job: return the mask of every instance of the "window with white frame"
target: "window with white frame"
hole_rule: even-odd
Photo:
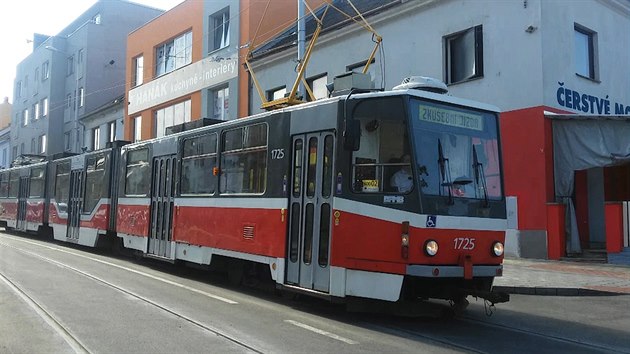
[[[283,87],[278,87],[267,91],[267,98],[270,102],[271,101],[282,98],[286,95],[287,91],[286,86],[281,86]]]
[[[64,150],[66,151],[70,151],[71,149],[71,137],[70,132],[64,132]]]
[[[101,24],[102,18],[100,13],[99,13],[94,16],[93,17],[92,19],[93,23],[98,25]]]
[[[72,94],[70,93],[69,92],[66,96],[66,108],[72,108]]]
[[[40,135],[38,141],[38,150],[40,154],[45,154],[47,149],[47,138],[46,134],[42,134],[44,135]]]
[[[596,48],[597,33],[578,24],[574,24],[575,42],[575,61],[576,65],[575,69],[577,75],[588,78],[595,81],[597,78],[596,61],[597,57]]]
[[[179,36],[156,47],[156,56],[157,60],[156,69],[156,76],[162,75],[177,69],[191,63],[192,61],[192,32],[190,31]]]
[[[49,111],[49,109],[48,98],[43,98],[41,101],[42,113],[42,117],[46,117],[48,115]]]
[[[108,123],[109,131],[108,142],[114,142],[116,139],[116,121],[113,121]]]
[[[27,126],[29,122],[29,111],[28,109],[24,109],[23,114],[23,119],[22,124],[23,126]]]
[[[84,89],[85,88],[81,87],[79,89],[79,107],[83,107],[85,102],[84,101],[85,96],[84,93]]]
[[[67,58],[67,74],[68,76],[74,73],[74,56],[71,56]]]
[[[191,100],[187,100],[155,111],[156,131],[156,137],[164,136],[166,132],[166,128],[176,125],[191,121]]]
[[[211,51],[220,49],[229,46],[230,26],[229,7],[210,16],[210,20],[209,23],[211,27],[209,33],[213,34],[211,36],[212,42],[209,47]]]
[[[42,81],[46,80],[48,79],[50,74],[49,69],[49,62],[47,61],[42,64]]]
[[[218,89],[212,91],[213,103],[213,118],[223,120],[229,120],[229,87],[226,87]]]
[[[34,120],[38,120],[40,117],[40,106],[39,102],[36,102],[33,106],[33,118]]]
[[[140,116],[136,116],[138,117],[133,118],[133,125],[134,129],[133,134],[133,142],[137,142],[141,140],[141,136],[142,126],[141,127],[142,121],[142,117]]]
[[[483,77],[483,35],[482,26],[480,25],[444,37],[445,55],[445,75],[447,84],[452,84],[465,81],[476,78]]]
[[[312,77],[307,79],[307,82],[313,94],[315,100],[329,97],[328,96],[328,90],[326,86],[328,82],[327,81],[327,74],[325,74]],[[308,101],[313,100],[310,95],[306,95]]]
[[[95,151],[100,149],[100,127],[97,127],[92,129],[92,150]]]
[[[16,83],[15,94],[16,98],[21,98],[22,94],[22,83],[23,82],[19,81]]]
[[[39,79],[39,68],[38,66],[35,70],[34,79],[34,94],[36,94],[38,93]]]
[[[143,69],[144,63],[143,56],[141,55],[133,59],[134,64],[133,67],[133,78],[132,86],[138,86],[142,84],[143,82]]]

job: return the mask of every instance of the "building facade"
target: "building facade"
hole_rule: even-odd
[[[81,119],[122,95],[125,88],[125,44],[128,33],[162,13],[161,10],[121,0],[109,0],[96,3],[55,36],[34,35],[33,52],[17,66],[14,90],[13,123],[11,138],[13,157],[23,154],[35,154],[50,155],[63,152],[79,152],[86,148],[85,129]]]
[[[10,127],[12,111],[12,106],[9,102],[6,96],[0,105],[0,168],[6,168],[10,166],[12,159],[11,153],[10,134],[11,127]]]
[[[267,8],[267,1],[246,0],[204,1],[187,0],[130,34],[127,43],[127,100],[124,136],[126,140],[135,141],[164,136],[168,127],[204,118],[231,120],[248,114],[249,77],[243,67],[242,57],[247,54],[248,46],[264,41],[292,22],[296,16],[296,2],[270,2]]]
[[[554,113],[624,117],[630,114],[630,33],[630,1],[618,0],[570,2],[561,0],[529,0],[489,1],[454,0],[418,0],[386,3],[365,1],[357,3],[372,27],[383,39],[384,50],[375,57],[369,71],[374,88],[390,89],[407,77],[417,75],[439,78],[447,84],[451,95],[489,103],[502,108],[501,129],[505,175],[504,193],[510,202],[507,252],[521,257],[554,258],[591,248],[602,248],[614,253],[609,246],[617,242],[617,236],[611,241],[607,234],[618,225],[607,225],[606,203],[630,199],[627,177],[630,167],[619,160],[576,171],[575,192],[564,196],[557,186],[558,164],[554,159]],[[324,29],[316,45],[305,76],[316,91],[341,73],[362,68],[374,45],[372,35],[361,26],[342,16],[337,20],[324,20]],[[256,53],[254,69],[268,99],[278,97],[294,82],[295,52],[293,28]],[[570,218],[572,213],[580,232],[577,249],[571,246],[578,233],[564,234],[564,217]],[[251,95],[250,111],[260,113],[262,100],[257,95]],[[311,17],[307,22],[307,31],[311,34],[315,26]],[[332,1],[337,8],[344,6],[345,1]],[[574,203],[576,212],[571,211],[567,201]]]

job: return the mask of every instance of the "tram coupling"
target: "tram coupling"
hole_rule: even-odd
[[[493,305],[498,303],[502,303],[510,301],[510,294],[506,292],[498,291],[487,290],[471,289],[462,289],[462,291],[468,295],[484,299],[488,301]]]

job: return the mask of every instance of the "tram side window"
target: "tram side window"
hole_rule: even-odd
[[[70,162],[58,164],[56,168],[55,189],[55,199],[58,206],[60,212],[66,212],[67,205],[69,200],[70,169]]]
[[[126,172],[125,195],[130,196],[146,196],[148,192],[150,184],[150,168],[148,160],[148,149],[139,149],[139,150],[128,151]]]
[[[3,173],[1,174],[0,175],[0,198],[4,198],[8,197],[9,189],[9,173]]]
[[[352,116],[360,123],[361,131],[360,149],[352,154],[353,190],[358,193],[407,193],[413,188],[412,184],[411,175],[407,186],[402,188],[397,185],[395,174],[400,171],[409,170],[410,164],[408,158],[410,150],[403,103],[399,98],[382,98],[366,100],[358,104]]]
[[[101,198],[103,197],[105,185],[105,155],[98,155],[96,156],[92,156],[87,159],[86,168],[85,199],[84,197],[84,212],[89,213],[95,208]]]
[[[17,198],[19,193],[19,179],[20,181],[19,171],[11,171],[10,174],[9,187],[9,191],[8,196],[11,198]]]
[[[181,194],[214,194],[215,190],[216,180],[213,174],[213,170],[216,166],[217,138],[217,134],[211,134],[203,136],[187,139],[184,142],[182,161],[181,184]]]
[[[45,184],[44,173],[45,171],[43,167],[35,168],[31,169],[30,174],[30,182],[29,197],[44,197],[44,182]]]
[[[220,193],[225,194],[261,194],[265,192],[267,173],[267,165],[266,167],[268,137],[267,134],[268,129],[267,124],[263,123],[243,127],[227,131],[222,134],[221,168],[220,189]]]

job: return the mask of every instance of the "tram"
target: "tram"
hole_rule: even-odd
[[[392,302],[444,299],[460,303],[470,295],[486,299],[493,303],[508,301],[508,295],[492,291],[493,278],[502,275],[503,247],[507,222],[498,125],[499,111],[496,107],[443,94],[404,87],[393,91],[355,92],[226,122],[203,121],[203,126],[153,139],[31,165],[16,167],[0,172],[0,222],[10,229],[24,230],[51,229],[55,239],[93,247],[106,239],[144,256],[170,262],[187,262],[200,265],[225,264],[228,272],[238,279],[249,267],[267,270],[278,288],[336,300],[368,299]],[[406,172],[401,188],[399,171]]]

